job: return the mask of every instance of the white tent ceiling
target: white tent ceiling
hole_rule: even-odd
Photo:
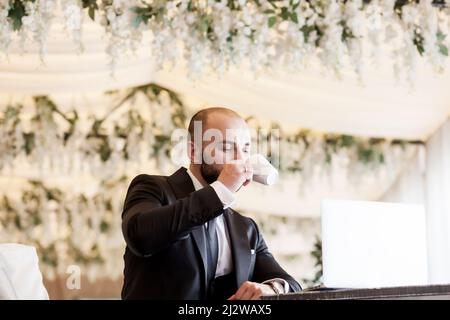
[[[365,136],[378,136],[411,139],[426,139],[444,122],[450,111],[450,72],[439,77],[425,70],[421,72],[414,90],[407,85],[397,86],[391,72],[369,74],[365,88],[349,77],[341,81],[325,76],[313,69],[301,74],[265,75],[255,79],[251,74],[240,71],[230,72],[220,78],[212,77],[195,82],[182,76],[180,72],[160,72],[155,77],[156,81],[193,98],[196,104],[213,104],[230,106],[244,113],[279,122],[285,127],[294,128],[302,127],[327,132],[346,133]]]
[[[178,66],[172,70],[153,72],[149,48],[144,45],[135,56],[120,62],[112,78],[109,66],[109,57],[104,54],[101,29],[97,25],[87,24],[83,35],[84,53],[77,55],[70,39],[62,32],[51,32],[44,64],[40,61],[35,47],[28,45],[26,54],[19,54],[19,49],[14,46],[8,59],[0,62],[0,90],[3,98],[16,94],[50,94],[71,99],[82,92],[99,93],[105,90],[142,84],[153,81],[179,92],[194,109],[207,105],[219,105],[228,106],[246,115],[254,115],[260,119],[281,122],[285,128],[305,128],[329,132],[345,133],[367,136],[379,136],[410,139],[426,139],[443,123],[450,113],[450,69],[443,75],[437,76],[420,64],[415,89],[411,89],[408,85],[397,85],[389,68],[373,69],[367,75],[365,88],[357,83],[350,74],[344,76],[342,81],[323,75],[314,66],[301,73],[282,72],[255,77],[244,70],[233,70],[221,76],[205,76],[195,81],[187,77],[182,67]]]

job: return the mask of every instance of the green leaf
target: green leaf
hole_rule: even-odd
[[[420,55],[423,56],[423,54],[425,51],[424,47],[421,45],[416,44],[417,49]]]
[[[296,12],[292,12],[291,15],[291,19],[294,23],[298,24],[298,17]]]
[[[10,18],[13,22],[13,30],[16,31],[21,29],[22,25],[22,18],[27,15],[26,14],[24,3],[21,1],[14,1],[11,6],[8,12],[8,18]]]
[[[282,8],[281,16],[283,20],[288,20],[290,16],[290,14],[287,8],[285,7]]]
[[[151,10],[151,8],[147,8],[136,7],[132,8],[132,10],[135,14],[136,15],[132,22],[134,27],[136,28],[140,26],[141,23],[148,24],[148,22],[154,13]]]
[[[99,154],[100,152],[100,157],[103,162],[106,162],[110,157],[112,153],[112,150],[107,140],[108,139],[103,139],[102,143],[100,147]]]
[[[209,19],[205,15],[199,22],[198,26],[201,33],[202,34],[207,34],[208,28],[209,30],[210,23]]]
[[[373,161],[375,155],[375,151],[374,150],[369,148],[361,147],[358,151],[358,157],[359,161],[363,162],[364,164],[368,164]]]
[[[443,55],[446,56],[448,56],[448,47],[443,43],[445,40],[447,36],[446,34],[442,33],[443,32],[439,30],[436,35],[437,39],[437,44],[439,48],[439,52]]]
[[[277,20],[276,16],[271,16],[270,18],[269,16],[268,23],[269,28],[271,28],[275,25]]]
[[[22,26],[22,24],[21,19],[14,19],[13,22],[13,30],[16,31],[20,30]]]
[[[134,28],[138,28],[143,21],[142,17],[140,16],[136,16],[132,21],[132,25]]]
[[[87,8],[91,6],[92,6],[93,1],[95,2],[95,0],[85,0],[80,1],[82,2],[82,6],[83,8]]]
[[[262,12],[265,14],[275,14],[275,10],[271,9],[268,9]]]
[[[102,220],[100,225],[100,229],[101,233],[105,233],[110,229],[110,225],[104,220]]]
[[[313,26],[309,26],[305,25],[299,30],[301,30],[304,36],[305,43],[306,42],[308,42],[310,34],[315,30],[315,27]]]
[[[420,55],[422,56],[425,51],[424,44],[424,39],[421,33],[420,33],[416,30],[414,33],[414,37],[413,42],[417,49]]]
[[[447,36],[446,34],[442,33],[442,31],[438,31],[436,37],[437,35],[437,38],[438,42],[442,42],[445,41],[445,40]]]
[[[25,142],[23,147],[27,155],[31,154],[35,146],[35,138],[34,133],[25,133],[23,134],[24,142]]]
[[[347,135],[343,135],[341,141],[341,146],[344,147],[349,147],[353,145],[355,140],[353,136]]]
[[[274,2],[274,0],[268,0],[268,3],[275,9],[277,9],[277,7]]]
[[[442,55],[447,56],[449,55],[449,51],[447,46],[443,44],[440,44],[439,47],[439,51]]]
[[[90,18],[94,21],[95,21],[95,8],[91,6],[90,6],[88,10],[88,14]]]

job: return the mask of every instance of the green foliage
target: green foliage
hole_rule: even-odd
[[[340,23],[343,29],[341,37],[342,42],[345,42],[349,40],[350,39],[354,39],[355,37],[352,31],[348,26],[346,21],[344,20],[343,19]]]
[[[316,235],[316,240],[315,240],[313,249],[310,254],[313,258],[315,262],[314,267],[316,268],[316,272],[313,279],[303,279],[303,280],[309,288],[310,287],[320,286],[322,283],[323,270],[322,251],[322,241],[320,237]]]
[[[271,28],[275,25],[277,21],[277,17],[276,16],[272,16],[268,18],[268,24],[269,28]]]
[[[92,21],[95,21],[95,12],[100,9],[97,3],[97,0],[81,0],[82,4],[82,8],[88,10],[88,14]]]
[[[419,27],[416,27],[415,31],[414,29],[414,35],[413,42],[417,49],[417,50],[421,56],[423,55],[425,51],[424,44],[424,38]]]
[[[20,30],[22,26],[22,18],[26,16],[27,15],[26,11],[26,7],[25,7],[27,2],[32,2],[33,4],[36,0],[10,0],[9,2],[9,6],[8,17],[12,22],[13,30],[16,31]]]
[[[300,4],[300,1],[294,4],[292,0],[289,2],[289,6],[283,6],[279,7],[276,3],[276,1],[269,1],[273,9],[268,9],[263,11],[264,14],[268,15],[268,25],[271,29],[278,21],[290,21],[296,24],[299,22],[298,17],[296,10]]]
[[[137,28],[142,24],[148,25],[149,21],[153,19],[158,23],[162,22],[167,11],[167,10],[163,3],[154,3],[150,4],[146,3],[142,3],[139,7],[134,7],[130,9],[134,14],[133,26]]]
[[[449,52],[448,48],[445,43],[445,42],[447,35],[443,33],[439,30],[437,33],[437,43],[439,50],[440,53],[445,56],[448,56]]]
[[[22,242],[35,246],[40,257],[40,261],[47,266],[54,268],[59,266],[61,257],[60,250],[64,248],[64,259],[69,259],[75,263],[80,263],[85,265],[100,264],[104,263],[104,258],[99,250],[98,246],[94,242],[88,249],[79,243],[74,243],[72,236],[80,230],[73,230],[71,214],[67,215],[66,227],[70,229],[69,234],[63,237],[57,237],[53,242],[49,243],[45,242],[38,237],[33,236],[33,232],[38,226],[42,226],[44,215],[49,212],[43,211],[49,201],[56,201],[57,205],[65,210],[69,213],[71,211],[66,206],[68,200],[64,191],[57,188],[50,188],[40,181],[28,181],[28,187],[22,191],[21,200],[22,205],[17,206],[18,200],[11,200],[8,196],[4,195],[0,200],[0,225],[3,232],[14,233],[18,231],[24,235]],[[106,211],[103,217],[102,215],[97,231],[104,233],[112,231],[111,219],[118,213],[113,211],[111,198],[105,198],[103,194],[99,194],[92,199],[96,203],[104,203]],[[79,195],[77,203],[82,207],[87,205],[87,198],[83,195]],[[108,186],[114,188],[117,184],[125,182],[122,178],[115,181],[110,181]],[[54,213],[59,221],[61,212],[57,209]],[[92,219],[87,221],[88,228],[93,228]],[[21,213],[23,207],[24,213]]]

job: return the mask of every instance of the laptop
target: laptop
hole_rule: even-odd
[[[421,205],[360,201],[351,201],[327,199],[322,201],[321,209],[322,231],[323,284],[327,288],[373,288],[424,285],[428,285],[427,254],[426,225],[425,208]]]

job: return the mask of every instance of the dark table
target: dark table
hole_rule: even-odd
[[[317,288],[306,289],[300,292],[278,295],[266,296],[261,299],[265,300],[362,300],[387,300],[385,299],[406,300],[414,299],[421,300],[427,300],[431,299],[436,300],[450,300],[450,285],[431,285],[427,286],[416,286],[394,287],[359,289],[334,289],[321,287]]]

